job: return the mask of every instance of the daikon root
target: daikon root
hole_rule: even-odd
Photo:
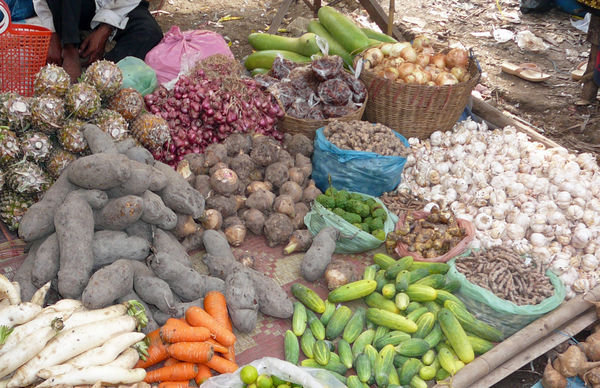
[[[46,296],[51,285],[51,281],[49,281],[45,284],[35,292],[31,299],[31,302],[40,306],[43,306],[45,301]]]
[[[0,299],[8,298],[10,305],[18,305],[21,301],[20,294],[20,290],[16,288],[14,284],[7,278],[4,275],[0,274]]]
[[[39,305],[30,302],[26,302],[15,305],[11,305],[1,308],[0,309],[0,326],[6,326],[10,328],[30,321],[36,317],[40,313],[42,309]]]
[[[145,378],[146,372],[143,368],[128,369],[111,366],[89,366],[91,367],[77,368],[70,372],[50,378],[35,387],[38,388],[48,387],[58,385],[68,385],[72,386],[81,385],[93,384],[100,381],[106,384],[130,384],[142,381]]]
[[[84,310],[75,312],[70,318],[65,321],[65,330],[83,325],[108,319],[123,316],[127,313],[127,306],[124,304],[117,304],[105,308],[93,310]]]
[[[119,354],[129,347],[145,338],[145,334],[137,332],[130,332],[118,335],[109,340],[99,347],[91,349],[68,361],[68,363],[78,367],[83,367],[100,365],[104,365],[115,360]]]
[[[51,311],[49,312],[64,312],[69,311],[82,310],[83,306],[81,301],[73,299],[61,299],[54,304],[46,307],[43,312]]]
[[[132,369],[136,365],[140,358],[137,350],[133,348],[128,348],[123,352],[113,361],[105,365],[110,366],[119,367],[127,369]]]

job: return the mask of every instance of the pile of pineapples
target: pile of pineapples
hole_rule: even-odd
[[[51,64],[43,67],[37,75],[34,84],[34,97],[24,97],[11,92],[0,94],[0,219],[12,230],[17,230],[21,217],[32,204],[37,202],[69,163],[80,156],[89,154],[88,145],[80,127],[89,122],[94,123],[118,142],[135,140],[151,150],[161,147],[170,138],[168,126],[164,119],[144,111],[144,99],[136,89],[121,88],[123,76],[117,65],[108,61],[97,61],[87,68],[80,82],[70,86],[70,76],[60,67]]]

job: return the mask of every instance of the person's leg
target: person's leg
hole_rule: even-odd
[[[588,63],[584,74],[593,73],[596,66],[596,60],[598,53],[598,47],[600,44],[600,15],[592,14],[588,30],[587,41],[591,43],[591,47],[588,59]],[[581,104],[586,103],[591,103],[596,99],[598,88],[592,77],[587,77],[583,84],[581,100],[577,102]]]
[[[117,62],[127,56],[133,56],[144,60],[146,54],[155,46],[159,43],[163,36],[162,31],[154,18],[150,13],[148,9],[149,3],[145,0],[128,14],[129,19],[125,29],[117,32],[115,37],[116,45],[112,50],[105,54],[105,59],[115,62]]]

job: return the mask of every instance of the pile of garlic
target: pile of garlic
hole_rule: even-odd
[[[547,149],[542,143],[529,141],[528,136],[512,127],[490,131],[486,125],[467,120],[456,125],[451,132],[433,132],[428,140],[408,139],[413,153],[408,156],[401,183],[396,190],[400,192],[409,192],[444,208],[448,207],[459,217],[473,222],[477,230],[471,248],[487,248],[495,246],[511,246],[520,254],[530,254],[540,260],[562,279],[569,299],[596,286],[600,277],[600,169],[593,155],[586,153],[575,155],[562,148]]]

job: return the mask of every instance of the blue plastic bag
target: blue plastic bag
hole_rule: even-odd
[[[11,15],[11,19],[14,21],[18,21],[29,18],[35,16],[35,13],[32,0],[5,0],[5,1],[9,7]],[[0,16],[0,20],[3,18]]]
[[[583,380],[576,376],[577,377],[571,377],[567,378],[567,388],[586,388],[586,386]],[[543,388],[541,381],[541,380],[531,387],[532,388]]]
[[[367,152],[347,150],[342,150],[327,140],[323,133],[323,127],[316,131],[312,161],[313,166],[312,177],[319,189],[324,192],[329,186],[329,177],[330,175],[332,184],[336,189],[362,193],[377,197],[386,192],[393,191],[400,183],[403,169],[407,158],[398,156],[384,156],[371,152]],[[400,134],[393,132],[399,137],[406,147],[410,147],[408,141]]]

